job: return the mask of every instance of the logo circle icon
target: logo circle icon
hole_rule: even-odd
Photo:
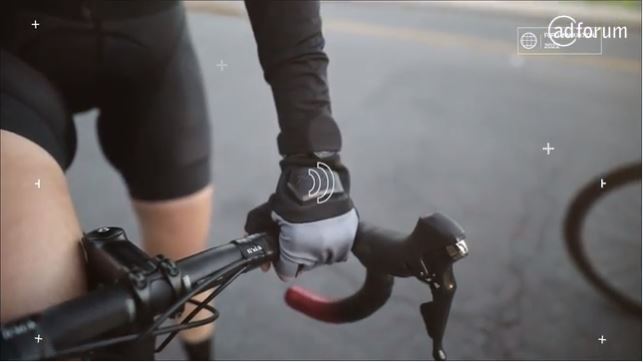
[[[572,17],[567,15],[561,15],[557,16],[551,20],[547,28],[547,36],[551,42],[559,47],[568,47],[575,43],[577,39],[573,33],[573,29],[576,24],[576,20]],[[552,27],[558,19],[566,19],[570,21],[568,28],[572,30],[571,36],[572,40],[567,43],[562,44],[553,39],[558,37],[552,35]],[[558,27],[562,31],[562,27]],[[565,34],[560,34],[563,35]]]
[[[520,40],[519,41],[521,46],[525,49],[530,50],[536,47],[538,41],[537,37],[534,33],[530,32],[526,32],[520,36]]]

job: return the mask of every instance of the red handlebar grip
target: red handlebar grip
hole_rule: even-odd
[[[340,313],[338,313],[336,305],[331,301],[302,287],[294,286],[288,289],[285,295],[285,302],[292,308],[312,318],[329,323],[340,323]]]
[[[366,279],[362,288],[352,295],[341,299],[333,300],[320,296],[301,287],[294,286],[288,289],[285,295],[285,300],[288,305],[294,309],[312,318],[329,323],[348,323],[357,321],[365,318],[377,311],[390,297],[393,285],[393,277],[389,275],[370,272],[367,269]]]

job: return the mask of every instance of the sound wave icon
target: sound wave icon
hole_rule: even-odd
[[[317,204],[322,204],[329,200],[332,196],[335,190],[335,180],[334,173],[328,165],[322,162],[317,162],[316,169],[311,168],[307,171],[312,180],[312,186],[307,193],[310,198],[316,197]]]

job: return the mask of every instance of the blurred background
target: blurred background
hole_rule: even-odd
[[[641,159],[641,2],[382,2],[324,3],[322,7],[333,111],[344,135],[343,157],[352,172],[352,196],[364,220],[409,233],[419,216],[438,211],[454,218],[466,229],[471,255],[454,266],[459,285],[444,342],[450,359],[641,359],[641,321],[602,296],[578,271],[565,248],[562,226],[568,204],[582,186],[613,168]],[[188,3],[190,27],[208,92],[214,145],[215,210],[210,240],[213,246],[241,236],[247,211],[265,200],[274,189],[279,173],[276,139],[278,127],[270,89],[263,81],[253,36],[242,2],[200,2]],[[419,313],[419,305],[430,298],[429,288],[415,280],[398,280],[389,303],[368,319],[349,325],[326,325],[293,312],[282,300],[287,286],[272,273],[253,272],[238,279],[216,302],[222,318],[217,322],[216,351],[217,359],[430,359],[431,346]],[[134,241],[140,237],[122,180],[108,165],[97,145],[94,111],[78,115],[79,151],[68,175],[77,211],[85,231],[104,225],[122,226]],[[608,196],[588,218],[585,236],[595,264],[615,277],[641,303],[641,182]],[[606,39],[602,56],[518,56],[517,26],[543,27],[560,14],[570,15],[588,24],[627,25],[628,39]],[[360,287],[365,272],[353,256],[348,262],[303,274],[295,283],[334,297],[345,296]],[[183,352],[175,341],[159,358],[182,359]],[[555,148],[547,155],[546,143]]]

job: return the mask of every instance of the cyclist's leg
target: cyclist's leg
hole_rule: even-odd
[[[210,184],[204,188],[190,195],[170,200],[152,201],[132,200],[140,222],[145,248],[150,255],[162,254],[174,260],[194,254],[206,248],[211,217],[213,188]],[[205,328],[197,328],[182,332],[181,337],[185,340],[191,342],[199,342],[209,338],[213,332],[213,324]],[[198,317],[199,318],[207,317],[206,312]]]
[[[86,289],[83,260],[79,242],[82,234],[68,190],[63,170],[71,161],[75,148],[75,132],[71,118],[65,109],[59,95],[43,76],[9,53],[0,50],[0,116],[2,120],[0,162],[0,201],[0,291],[1,322],[4,322],[42,309],[82,294]]]
[[[149,46],[158,47],[161,43],[167,50],[167,55],[156,56],[154,51],[142,54],[140,59],[125,66],[133,67],[137,64],[144,64],[146,69],[113,69],[111,73],[127,75],[121,82],[107,82],[98,126],[101,145],[106,156],[124,177],[139,219],[146,249],[152,254],[161,253],[173,259],[196,253],[206,248],[212,203],[212,187],[210,181],[210,134],[205,96],[198,64],[187,31],[182,7],[157,15],[156,19],[164,19],[163,23],[141,19],[144,29],[136,29],[136,24],[128,29],[118,29],[118,24],[104,23],[105,27],[115,27],[111,31],[125,31],[136,36],[152,31],[157,33],[149,35],[150,40],[162,33],[164,38]],[[180,336],[190,341],[204,340],[212,334],[213,326],[207,325],[199,328],[185,331]],[[107,42],[112,48],[107,49],[106,54],[121,54],[121,44],[116,40]],[[138,74],[135,79],[130,74]],[[192,305],[185,308],[191,311]]]

